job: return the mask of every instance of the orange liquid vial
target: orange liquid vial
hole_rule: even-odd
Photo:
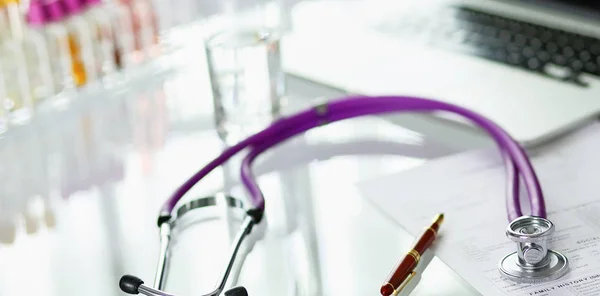
[[[71,61],[72,73],[75,85],[78,87],[85,85],[87,81],[87,76],[85,66],[80,56],[80,49],[74,37],[70,35],[68,38],[69,47],[69,51],[71,55]]]

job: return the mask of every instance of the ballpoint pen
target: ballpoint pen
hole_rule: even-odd
[[[415,269],[419,263],[421,256],[432,244],[436,238],[438,232],[445,216],[441,213],[435,217],[433,222],[423,233],[417,241],[414,246],[396,266],[388,276],[387,279],[381,287],[380,292],[382,296],[397,295],[416,275]]]

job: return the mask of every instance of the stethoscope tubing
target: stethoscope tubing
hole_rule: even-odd
[[[244,160],[242,166],[242,179],[248,191],[251,196],[260,196],[260,190],[255,181],[250,169],[252,161],[261,153],[281,142],[313,127],[310,123],[304,126],[299,126],[273,138],[268,142],[264,142],[257,146],[253,147]],[[510,222],[522,215],[519,199],[519,173],[509,154],[505,149],[501,149],[502,155],[504,159],[507,173],[507,215]],[[377,114],[391,112],[396,110],[386,110],[379,105],[367,104],[369,107],[362,108],[355,106],[352,107],[353,110],[359,110],[360,115],[346,114],[347,118],[367,114]],[[513,139],[503,132],[489,120],[481,117],[481,122],[474,121],[481,126],[484,123],[501,131],[498,135],[504,137],[506,142],[515,143]],[[535,211],[538,209],[535,205],[537,201],[541,200],[543,205],[543,200],[536,198],[530,198],[534,215],[545,215],[545,211]],[[524,154],[524,152],[518,144],[516,146],[518,153]],[[504,145],[497,136],[495,138],[500,145]],[[330,118],[331,122],[337,119]],[[373,101],[373,98],[368,99]],[[527,163],[528,167],[531,164]]]
[[[270,141],[252,147],[250,151],[245,157],[242,162],[241,169],[241,178],[244,185],[251,196],[257,196],[262,194],[255,180],[254,174],[252,170],[252,165],[255,159],[266,150],[271,149],[291,138],[311,128],[312,126],[307,127],[303,126],[297,126],[275,137]],[[522,216],[520,201],[519,175],[517,169],[509,156],[506,152],[502,151],[502,155],[507,174],[506,178],[507,184],[506,198],[507,212],[507,216],[510,221]]]
[[[199,181],[211,171],[245,148],[250,146],[258,152],[250,152],[254,159],[263,151],[276,144],[302,132],[323,124],[365,115],[383,114],[392,112],[407,111],[419,112],[446,111],[460,115],[470,120],[489,133],[498,145],[503,154],[507,156],[505,163],[507,172],[510,196],[507,200],[507,214],[510,219],[522,216],[519,199],[518,177],[522,176],[528,194],[532,216],[546,217],[546,212],[541,187],[529,160],[520,146],[504,131],[494,123],[482,116],[470,110],[443,102],[412,97],[386,96],[353,96],[327,103],[278,120],[264,130],[253,135],[226,150],[220,155],[186,181],[165,203],[162,209],[162,213],[170,213],[179,199]],[[250,199],[255,209],[264,210],[264,199],[252,176],[250,167],[242,168],[242,180],[250,196]]]

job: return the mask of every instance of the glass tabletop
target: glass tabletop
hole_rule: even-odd
[[[96,99],[79,109],[57,114],[45,121],[33,124],[0,140],[0,178],[3,184],[0,207],[0,295],[68,296],[73,295],[104,296],[123,295],[117,284],[123,274],[133,274],[152,284],[159,246],[156,216],[161,204],[179,184],[222,151],[225,146],[213,128],[212,109],[207,79],[201,65],[194,64],[143,87],[126,92],[114,98]],[[238,283],[245,286],[252,295],[378,295],[379,287],[395,263],[411,245],[413,238],[376,208],[353,186],[355,182],[419,166],[428,160],[455,152],[444,144],[379,118],[365,117],[323,126],[295,138],[265,154],[255,165],[255,171],[267,201],[266,220],[259,228],[253,249],[246,249],[244,263],[239,271]],[[167,284],[169,292],[182,296],[209,293],[219,276],[235,229],[235,222],[219,219],[193,225],[177,235]],[[472,295],[470,288],[435,257],[412,295]],[[239,157],[212,173],[186,196],[186,200],[226,192],[245,201],[246,196],[239,184]],[[308,106],[316,96],[297,95],[290,89],[288,111]],[[194,50],[182,53],[181,60],[192,59]]]

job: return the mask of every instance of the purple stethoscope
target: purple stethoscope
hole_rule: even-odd
[[[501,128],[487,118],[462,107],[434,100],[413,97],[393,96],[351,96],[317,105],[295,114],[278,119],[265,129],[226,149],[221,154],[192,176],[175,191],[163,205],[157,221],[160,231],[160,253],[153,287],[146,286],[142,280],[130,275],[123,276],[119,284],[122,291],[131,294],[141,294],[153,296],[174,296],[162,291],[165,285],[168,266],[171,231],[186,214],[202,208],[223,204],[216,196],[197,199],[182,205],[175,210],[176,205],[189,190],[216,168],[244,149],[250,149],[241,163],[241,180],[249,195],[251,207],[246,209],[239,200],[228,196],[223,196],[226,205],[243,212],[243,221],[232,245],[229,258],[220,280],[213,291],[202,296],[217,296],[223,293],[227,296],[239,296],[248,295],[246,289],[240,286],[224,291],[242,242],[262,220],[265,208],[265,200],[255,180],[252,169],[252,162],[263,152],[303,132],[328,123],[365,115],[371,115],[405,111],[418,112],[444,111],[454,113],[465,117],[484,130],[493,138],[499,147],[506,167],[508,185],[506,203],[507,215],[510,222],[506,230],[506,236],[517,244],[517,250],[499,261],[499,271],[505,278],[522,283],[534,283],[556,279],[564,275],[568,269],[568,260],[563,254],[547,248],[547,241],[554,231],[554,224],[547,219],[543,193],[535,172],[528,157],[520,145]],[[528,193],[531,215],[523,215],[520,204],[519,187],[520,176]]]

